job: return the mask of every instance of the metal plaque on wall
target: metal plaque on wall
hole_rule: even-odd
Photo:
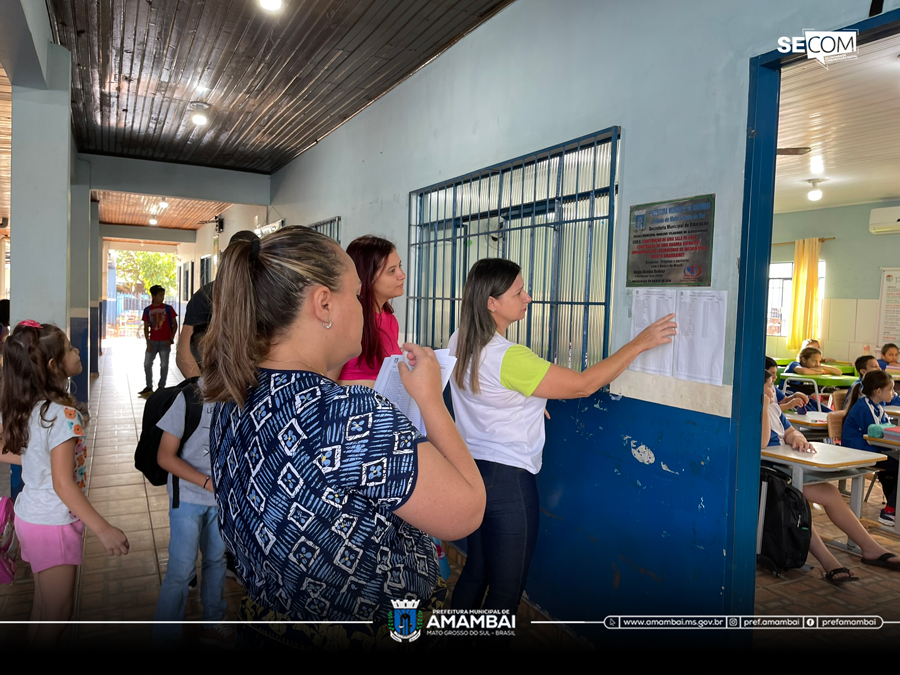
[[[710,286],[715,196],[711,194],[677,200],[632,206],[630,210],[629,227],[629,249],[626,287],[655,286]]]

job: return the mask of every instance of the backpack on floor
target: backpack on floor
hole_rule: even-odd
[[[16,572],[16,563],[18,544],[14,526],[14,504],[11,498],[5,496],[0,498],[0,584],[13,584]]]
[[[811,537],[811,513],[809,504],[802,492],[790,484],[790,479],[776,469],[761,467],[761,481],[768,483],[761,551],[758,557],[758,562],[771,570],[777,575],[788,569],[803,567],[806,563]]]
[[[181,455],[185,442],[192,435],[199,425],[202,413],[202,403],[196,383],[199,378],[195,377],[185,380],[177,385],[156,390],[147,400],[143,412],[141,433],[135,452],[135,468],[142,472],[149,482],[157,487],[167,484],[168,472],[158,465],[157,456],[163,432],[157,425],[175,401],[179,394],[185,394],[185,418],[184,429],[177,455]],[[173,476],[173,509],[179,506],[178,476]]]

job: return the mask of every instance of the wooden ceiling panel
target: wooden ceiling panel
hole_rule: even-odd
[[[9,218],[10,214],[11,160],[11,84],[1,65],[0,68],[0,218]],[[5,233],[8,229],[0,228],[0,234]]]
[[[47,0],[55,40],[73,53],[73,127],[79,151],[269,173],[279,169],[507,5],[513,0],[284,0],[281,13],[268,14],[253,0]],[[190,120],[190,102],[196,100],[209,103],[207,126],[198,128]]]
[[[105,223],[146,226],[150,228],[168,228],[196,230],[225,211],[231,204],[211,201],[165,198],[169,206],[165,208],[159,207],[164,196],[157,196],[96,190],[91,193],[92,201],[98,201],[100,222]],[[159,223],[155,226],[150,226],[149,222],[150,218],[156,218]],[[153,237],[148,232],[148,240]]]

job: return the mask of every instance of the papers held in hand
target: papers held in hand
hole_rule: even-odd
[[[393,355],[385,358],[375,383],[374,390],[384,396],[398,408],[423,435],[427,435],[422,415],[417,405],[405,389],[400,378],[398,370],[398,364],[401,360],[408,365],[408,361],[404,355]],[[449,350],[445,349],[435,350],[441,373],[442,390],[447,386],[457,359],[449,355]]]

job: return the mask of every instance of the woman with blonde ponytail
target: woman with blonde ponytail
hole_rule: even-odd
[[[212,320],[203,344],[204,395],[217,404],[211,430],[213,477],[224,539],[235,556],[238,575],[248,593],[242,603],[239,636],[250,645],[314,646],[338,629],[343,639],[372,646],[387,636],[393,598],[418,598],[421,609],[438,606],[444,592],[430,535],[451,540],[466,536],[480,525],[485,499],[482,480],[443,403],[439,368],[432,350],[404,344],[412,369],[401,363],[400,378],[422,411],[431,439],[425,439],[389,401],[365,386],[342,387],[325,375],[360,354],[363,323],[359,279],[352,261],[332,240],[306,227],[284,228],[261,239],[233,240],[223,256],[214,291]],[[268,624],[262,618],[284,621],[374,622],[351,624]]]

